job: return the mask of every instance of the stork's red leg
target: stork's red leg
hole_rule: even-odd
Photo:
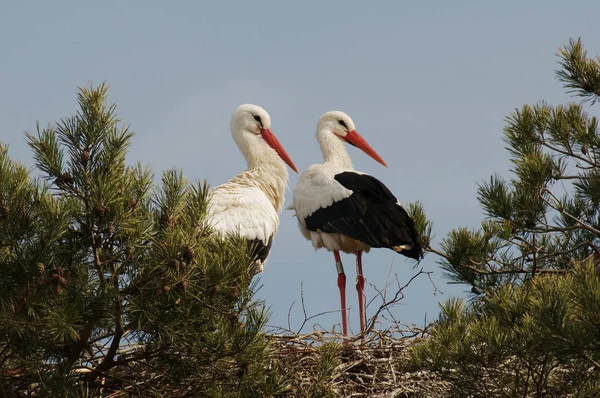
[[[334,255],[336,263],[336,267],[338,274],[337,284],[340,292],[341,303],[342,323],[343,335],[346,336],[348,335],[347,319],[346,306],[346,296],[345,292],[346,284],[346,278],[340,256],[338,251],[334,251]]]
[[[358,251],[356,255],[357,273],[357,279],[356,288],[358,293],[359,305],[360,323],[361,329],[361,333],[365,331],[365,308],[364,285],[364,280],[362,266],[362,261],[361,257],[362,255],[362,251]]]

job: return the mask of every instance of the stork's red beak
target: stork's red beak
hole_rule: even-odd
[[[365,141],[363,137],[358,134],[356,130],[353,130],[348,132],[344,138],[347,142],[359,148],[369,156],[379,163],[386,167],[388,166],[385,162],[369,144]]]
[[[270,147],[273,148],[283,161],[288,164],[291,169],[298,173],[298,171],[291,159],[282,146],[270,129],[261,129],[261,136]]]

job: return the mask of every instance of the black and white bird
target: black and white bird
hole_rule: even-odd
[[[236,235],[247,239],[248,245],[252,247],[255,260],[252,272],[254,274],[262,271],[279,225],[279,218],[284,202],[284,194],[288,181],[288,173],[285,163],[297,173],[296,167],[271,130],[271,120],[269,114],[260,106],[249,104],[242,104],[233,112],[230,125],[233,138],[246,160],[248,169],[232,178],[227,182],[214,188],[210,193],[208,208],[208,218],[216,233],[222,236]]]
[[[338,275],[338,286],[340,290],[343,334],[347,336],[347,325],[345,291],[346,279],[339,252],[354,253],[357,258],[357,281],[356,288],[358,292],[361,332],[365,331],[364,284],[361,255],[373,248],[388,248],[412,259],[420,260],[423,256],[423,250],[413,220],[387,187],[376,178],[353,169],[351,160],[344,144],[348,143],[359,148],[376,161],[387,167],[386,163],[357,132],[351,118],[345,113],[338,111],[331,111],[322,115],[318,122],[316,136],[321,148],[324,160],[323,164],[312,165],[303,172],[294,190],[291,209],[295,210],[301,232],[307,240],[311,241],[315,249],[324,248],[334,253]]]

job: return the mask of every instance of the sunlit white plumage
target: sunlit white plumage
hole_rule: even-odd
[[[271,131],[271,121],[267,111],[256,105],[244,104],[236,109],[231,118],[231,131],[234,139],[248,164],[248,170],[237,175],[224,184],[215,187],[210,194],[208,209],[209,221],[217,233],[223,236],[237,235],[247,240],[249,244],[255,245],[256,262],[254,272],[261,272],[268,256],[272,242],[279,225],[279,215],[282,211],[284,200],[284,192],[287,186],[288,174],[285,163],[296,171],[294,164]]]

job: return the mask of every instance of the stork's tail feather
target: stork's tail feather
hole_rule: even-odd
[[[395,246],[391,248],[398,253],[415,260],[419,261],[424,257],[423,248],[419,245],[415,245],[415,247],[408,245],[402,245],[398,246]]]

